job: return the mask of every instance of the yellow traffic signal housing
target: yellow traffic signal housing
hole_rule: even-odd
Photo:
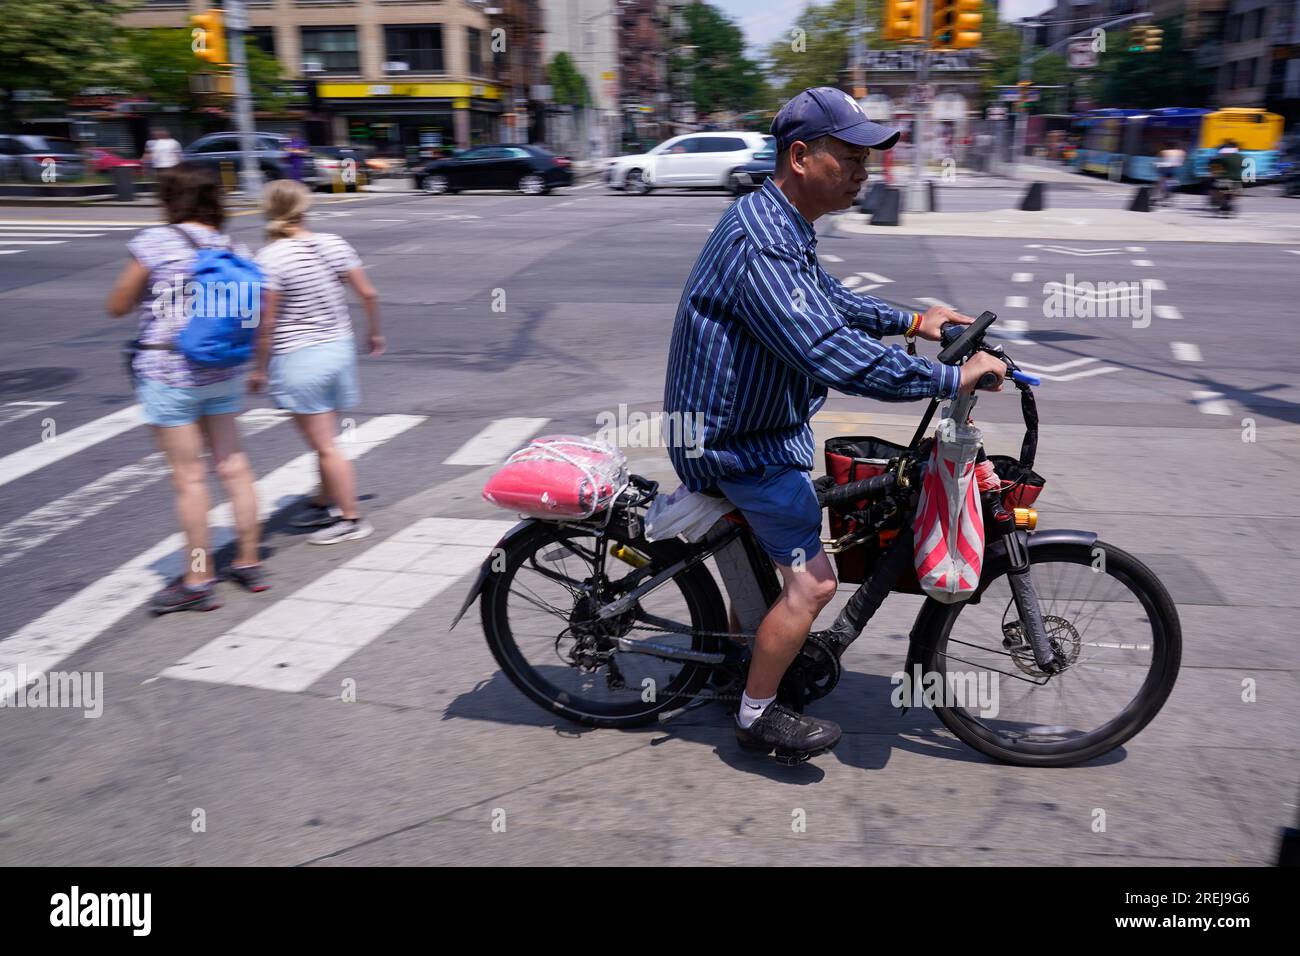
[[[927,0],[885,0],[882,35],[885,39],[899,41],[915,41],[922,40],[922,11],[920,3]]]
[[[956,0],[956,21],[953,28],[954,37],[953,46],[958,49],[969,49],[978,47],[982,41],[982,22],[983,4],[982,0]]]
[[[1163,32],[1162,28],[1156,27],[1148,27],[1146,30],[1143,50],[1150,53],[1157,52],[1161,49],[1162,43]]]
[[[194,54],[199,60],[214,64],[223,64],[227,62],[227,56],[222,13],[219,9],[210,9],[201,14],[191,15],[191,47]]]
[[[931,30],[931,39],[933,47],[937,49],[946,49],[952,47],[954,36],[953,23],[956,13],[956,0],[933,0],[932,7]]]
[[[1142,52],[1145,48],[1145,39],[1148,28],[1144,25],[1137,25],[1130,28],[1130,41],[1128,47],[1128,52]]]

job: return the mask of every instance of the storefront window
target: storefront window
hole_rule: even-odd
[[[482,33],[480,29],[469,27],[467,31],[467,39],[469,66],[469,73],[473,76],[483,76],[482,47]]]

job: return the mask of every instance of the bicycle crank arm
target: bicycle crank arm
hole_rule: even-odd
[[[624,652],[642,654],[663,659],[715,666],[723,664],[727,659],[724,653],[698,651],[644,640],[636,640],[626,637],[620,637],[615,640],[618,650]]]
[[[1013,595],[1020,623],[1031,647],[1037,665],[1045,674],[1055,674],[1064,669],[1065,663],[1051,646],[1030,572],[1030,565],[1025,538],[1021,532],[1015,532],[1005,537],[1010,566],[1008,579]]]

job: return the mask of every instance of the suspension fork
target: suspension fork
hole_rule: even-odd
[[[1003,537],[1009,564],[1008,579],[1022,629],[1029,642],[1037,665],[1044,673],[1055,674],[1064,669],[1066,662],[1051,646],[1031,574],[1027,533],[1016,528],[1013,516],[998,503],[994,507],[994,527]]]

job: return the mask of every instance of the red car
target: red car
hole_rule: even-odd
[[[126,167],[138,170],[142,169],[142,163],[138,160],[124,158],[111,150],[100,147],[91,147],[85,150],[88,166],[91,172],[98,173],[104,173],[116,167]]]

